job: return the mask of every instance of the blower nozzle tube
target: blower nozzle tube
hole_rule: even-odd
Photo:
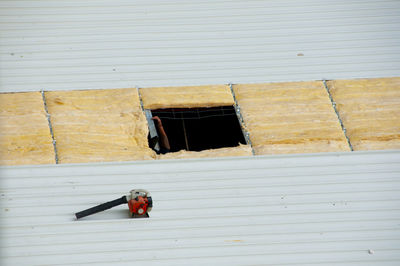
[[[122,204],[126,204],[127,202],[127,197],[125,196],[121,196],[123,197],[104,203],[99,205],[82,211],[77,213],[75,213],[76,218],[78,219],[103,211]]]

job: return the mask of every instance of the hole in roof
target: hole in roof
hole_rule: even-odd
[[[200,108],[175,108],[151,110],[153,116],[157,116],[161,119],[163,127],[168,138],[170,146],[170,152],[174,152],[182,150],[194,151],[198,151],[228,147],[235,147],[240,144],[246,144],[235,110],[233,106],[222,106],[224,107]]]

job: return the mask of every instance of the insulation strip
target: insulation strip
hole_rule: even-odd
[[[166,87],[144,88],[140,89],[141,98],[145,109],[179,108],[211,107],[224,106],[234,106],[234,100],[228,85],[211,85],[209,86],[199,86],[177,87]]]
[[[227,85],[157,88],[140,89],[143,99],[143,106],[148,109],[229,106],[235,105],[234,94],[246,129],[250,134],[250,139],[256,155],[262,154],[349,151],[349,145],[342,129],[339,117],[355,150],[400,149],[400,77],[380,79],[348,80],[328,81],[326,85],[331,95],[326,90],[323,82],[304,82],[232,85],[232,93]],[[44,93],[55,139],[57,139],[57,150],[60,163],[74,163],[108,161],[127,161],[131,160],[187,158],[231,156],[251,156],[251,147],[246,145],[230,148],[192,152],[183,151],[157,156],[147,145],[148,126],[141,105],[137,89],[118,89],[116,90],[56,91]],[[23,164],[44,164],[55,163],[56,154],[53,145],[42,97],[40,92],[0,94],[1,152],[1,165]],[[336,110],[331,106],[335,103]]]
[[[139,100],[137,89],[118,89],[116,90],[65,91],[63,92],[46,92],[45,95],[47,100],[48,110],[51,115],[54,135],[57,140],[57,145],[60,164],[61,163],[94,162],[103,161],[126,161],[133,160],[154,159],[155,155],[153,151],[149,149],[147,139],[148,129],[146,119],[142,111]]]
[[[349,150],[346,139],[344,135],[339,122],[330,102],[328,93],[326,91],[322,82],[293,82],[289,83],[249,84],[233,85],[236,98],[241,107],[241,113],[245,121],[256,154],[297,153],[322,152],[347,151]]]
[[[29,93],[20,93],[0,94],[0,124],[1,128],[0,141],[0,161],[2,165],[42,164],[55,164],[55,157],[52,140],[44,108],[41,92],[31,92]]]
[[[336,102],[336,106],[344,125],[347,130],[347,134],[353,146],[354,150],[369,150],[392,149],[400,149],[400,78],[382,78],[380,79],[342,80],[328,81],[327,84],[334,100]]]

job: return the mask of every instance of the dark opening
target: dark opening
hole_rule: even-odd
[[[197,151],[227,147],[234,147],[240,144],[246,144],[235,110],[232,105],[227,107],[199,108],[192,108],[188,109],[176,108],[152,110],[152,115],[160,117],[165,131],[168,137],[171,148],[170,152],[175,152],[181,150]]]

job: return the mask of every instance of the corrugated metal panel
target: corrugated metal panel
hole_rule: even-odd
[[[290,0],[258,1],[223,0],[191,1],[150,1],[112,0],[91,1],[5,0],[0,2],[0,60],[1,64],[0,87],[2,91],[78,89],[193,85],[310,80],[369,77],[397,76],[400,69],[400,2],[396,0],[344,0],[332,1],[310,0],[300,1]]]
[[[1,190],[2,214],[1,237],[2,265],[129,265],[143,263],[147,265],[194,265],[205,264],[248,265],[252,264],[263,265],[291,264],[398,265],[400,260],[400,151],[360,152],[337,154],[333,153],[293,156],[276,156],[104,164],[9,167],[1,167],[2,183]],[[119,197],[132,188],[144,188],[151,191],[155,202],[150,219],[127,219],[126,207],[116,208],[80,221],[73,221],[73,213],[96,204]]]

